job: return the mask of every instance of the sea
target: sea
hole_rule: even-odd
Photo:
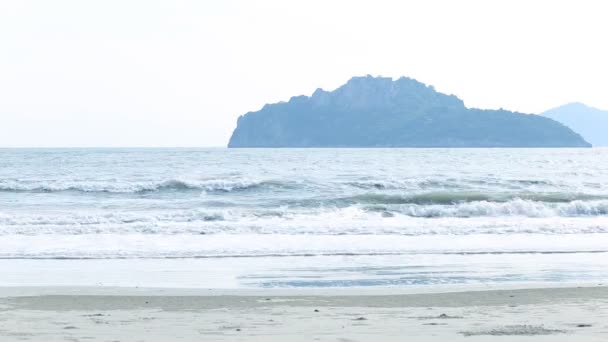
[[[608,281],[608,149],[260,149],[0,149],[0,286],[97,286],[242,289],[285,288],[410,287],[601,283]]]

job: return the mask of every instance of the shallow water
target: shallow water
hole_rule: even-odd
[[[0,152],[0,268],[9,274],[0,281],[0,285],[51,285],[65,282],[129,286],[262,287],[394,286],[479,283],[607,281],[608,223],[608,149],[141,149],[9,149]],[[411,272],[413,264],[431,273]],[[122,268],[137,267],[131,275],[125,275]]]

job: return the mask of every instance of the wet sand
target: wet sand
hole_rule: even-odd
[[[0,288],[0,341],[209,341],[407,341],[608,341],[608,286],[581,287],[540,288],[447,292],[407,293],[399,289],[347,290],[219,290],[95,288]]]

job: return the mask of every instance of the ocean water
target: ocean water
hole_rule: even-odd
[[[409,286],[476,284],[598,282],[608,281],[608,149],[5,149],[0,151],[0,282],[0,286],[79,285],[240,288],[245,287],[308,287]]]

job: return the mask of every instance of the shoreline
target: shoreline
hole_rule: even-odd
[[[176,340],[187,341],[341,341],[402,341],[409,338],[418,341],[494,341],[498,336],[505,341],[605,341],[608,337],[608,286],[594,286],[589,284],[574,287],[568,286],[479,290],[416,293],[369,291],[339,289],[304,291],[298,289],[278,290],[233,290],[122,288],[0,288],[0,341],[145,341],[160,342]]]
[[[343,289],[313,289],[309,291],[300,289],[252,290],[176,289],[142,289],[108,288],[103,291],[82,288],[46,289],[36,294],[29,293],[9,294],[0,289],[0,303],[30,303],[26,306],[37,310],[58,309],[54,306],[48,306],[50,302],[58,303],[65,299],[78,299],[69,310],[88,309],[94,308],[91,304],[97,303],[101,297],[107,302],[114,299],[119,307],[121,302],[130,301],[135,304],[155,299],[157,303],[179,301],[188,306],[208,309],[209,303],[251,306],[263,306],[274,305],[273,298],[278,299],[280,303],[287,301],[308,302],[312,305],[329,306],[333,305],[344,306],[412,307],[445,306],[477,306],[500,305],[532,305],[549,301],[580,299],[608,299],[608,286],[543,287],[488,289],[474,289],[458,291],[436,292],[407,292],[399,290],[384,292],[380,288],[375,291],[360,291],[363,289],[352,289],[348,292]],[[103,307],[110,310],[116,309],[109,305]]]
[[[606,282],[533,282],[511,283],[469,284],[426,285],[400,286],[339,287],[310,287],[288,288],[206,288],[172,287],[120,286],[48,286],[44,285],[0,286],[0,298],[47,296],[171,296],[211,297],[224,296],[246,297],[269,296],[289,297],[308,296],[402,296],[448,294],[537,290],[558,291],[556,290],[571,289],[608,288],[608,278]]]

